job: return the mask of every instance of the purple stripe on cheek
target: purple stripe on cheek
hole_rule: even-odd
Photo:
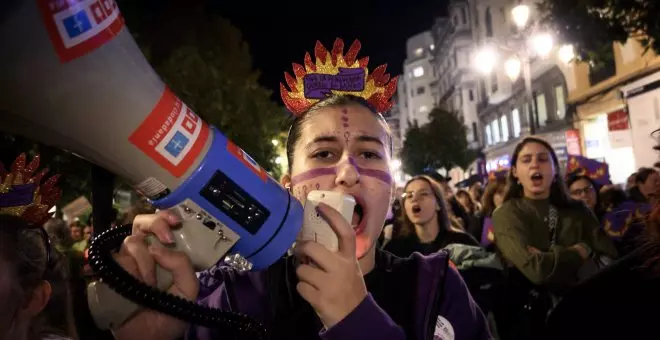
[[[390,184],[392,183],[392,179],[391,175],[387,172],[379,170],[371,169],[366,169],[358,167],[355,167],[359,170],[358,171],[361,176],[366,176],[373,177],[380,180],[385,183]]]
[[[322,168],[312,169],[302,173],[293,177],[291,181],[292,185],[296,185],[301,182],[309,180],[320,176],[331,175],[336,175],[336,168],[332,167],[330,168]]]

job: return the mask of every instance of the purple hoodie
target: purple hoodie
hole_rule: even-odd
[[[488,329],[485,317],[472,298],[458,271],[448,260],[448,254],[444,251],[427,256],[415,253],[409,258],[401,261],[413,261],[417,269],[417,285],[414,322],[415,335],[414,339],[432,340],[473,340],[492,339]],[[225,310],[243,313],[265,323],[271,319],[264,272],[253,272],[239,274],[226,267],[217,267],[200,275],[200,304]],[[337,324],[329,329],[319,331],[319,338],[326,340],[378,339],[385,340],[407,340],[405,333],[376,302],[370,293],[353,311]],[[198,326],[190,326],[186,338],[203,340],[222,339],[222,335],[211,329]],[[439,300],[439,307],[434,305]]]

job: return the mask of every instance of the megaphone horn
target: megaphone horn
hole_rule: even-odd
[[[183,227],[177,230],[177,248],[187,253],[199,270],[211,267],[227,253],[226,262],[240,270],[262,270],[276,261],[291,247],[302,224],[303,207],[244,151],[199,117],[167,88],[145,59],[125,25],[116,3],[112,0],[47,0],[23,1],[9,0],[0,19],[0,75],[0,126],[3,131],[22,135],[72,152],[129,180],[160,209],[171,209],[183,218]],[[133,313],[136,306],[120,305],[115,296],[98,285],[91,288],[90,305],[96,321],[104,327],[118,325]],[[101,277],[124,295],[131,295],[118,288],[127,285],[113,273],[119,269],[105,262],[111,259],[103,252],[117,246],[123,231],[111,230],[93,242],[90,250],[91,264]],[[159,271],[159,288],[166,289],[171,280],[166,273]],[[146,306],[166,312],[173,313],[157,303]],[[130,275],[119,275],[129,281]],[[138,302],[149,304],[153,299]]]

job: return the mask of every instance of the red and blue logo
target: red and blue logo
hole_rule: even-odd
[[[56,51],[63,63],[73,60],[94,50],[113,38],[120,32],[124,25],[124,21],[114,0],[37,0],[47,29]]]

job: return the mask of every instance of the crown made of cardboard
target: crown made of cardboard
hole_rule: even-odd
[[[343,39],[336,38],[331,51],[327,50],[321,42],[317,41],[314,52],[314,61],[308,51],[304,56],[304,66],[293,62],[293,70],[295,77],[285,71],[285,81],[289,88],[280,82],[280,91],[282,99],[286,107],[293,115],[298,116],[323,99],[332,95],[351,95],[363,98],[374,109],[380,113],[387,111],[392,107],[391,98],[397,89],[397,77],[390,79],[390,75],[385,73],[387,64],[376,67],[371,74],[367,68],[369,57],[358,58],[358,53],[361,48],[361,44],[358,39],[352,43],[345,55]]]
[[[46,222],[50,217],[49,211],[61,197],[62,191],[57,185],[60,175],[54,175],[42,182],[42,181],[50,169],[45,168],[38,172],[40,157],[39,155],[34,156],[28,165],[26,154],[22,153],[16,159],[11,166],[9,172],[5,169],[2,163],[0,163],[0,214],[11,215],[19,217],[29,223],[41,225]]]

